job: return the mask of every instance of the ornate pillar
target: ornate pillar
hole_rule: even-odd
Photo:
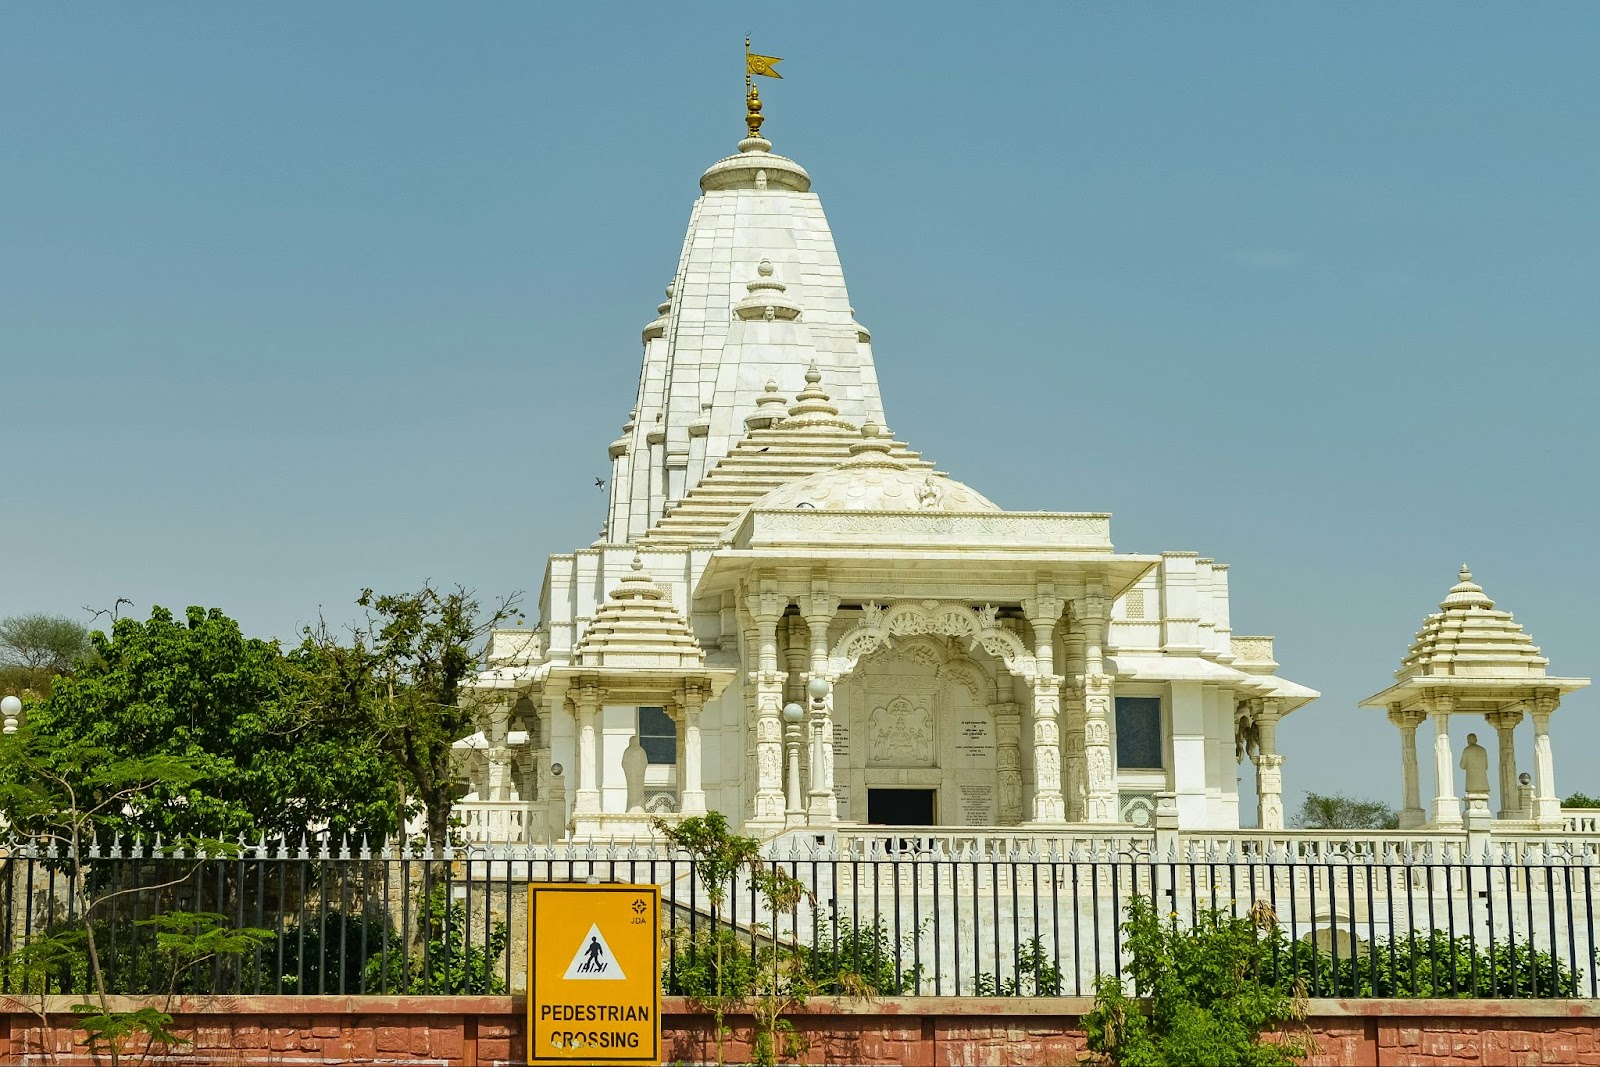
[[[1112,698],[1112,678],[1104,672],[1103,643],[1106,630],[1106,599],[1097,584],[1080,600],[1085,646],[1084,689],[1084,736],[1086,779],[1086,817],[1089,822],[1115,822],[1118,818],[1113,756],[1111,747],[1109,722]]]
[[[577,726],[577,743],[578,755],[575,779],[574,814],[593,814],[601,811],[600,793],[597,770],[596,718],[605,692],[593,684],[581,684],[571,694]]]
[[[1414,829],[1422,826],[1426,820],[1426,815],[1421,805],[1416,740],[1417,729],[1425,717],[1422,712],[1402,710],[1399,705],[1392,705],[1387,718],[1400,730],[1402,773],[1402,809],[1399,814],[1399,829]]]
[[[515,699],[497,699],[488,705],[488,720],[485,734],[488,745],[486,753],[487,763],[487,779],[483,799],[489,801],[507,801],[511,799],[511,754],[507,744],[510,712]]]
[[[1535,794],[1534,815],[1541,828],[1558,828],[1562,825],[1561,804],[1556,792],[1552,746],[1548,732],[1550,716],[1559,704],[1559,695],[1552,691],[1544,691],[1535,698],[1532,713],[1535,741]]]
[[[755,749],[757,777],[751,821],[756,829],[779,830],[785,821],[781,711],[786,674],[778,668],[777,627],[789,599],[769,587],[772,583],[764,582],[762,592],[749,594],[746,599],[747,609],[757,627],[757,668],[749,677],[755,689]]]
[[[1498,747],[1497,758],[1499,798],[1500,804],[1496,817],[1503,820],[1522,818],[1519,803],[1519,788],[1514,741],[1514,730],[1524,717],[1520,710],[1511,709],[1485,714],[1485,720],[1497,731]]]
[[[691,683],[681,690],[678,697],[682,712],[684,778],[680,792],[679,810],[686,815],[704,814],[706,810],[705,795],[703,790],[700,718],[706,693],[699,684]]]
[[[997,780],[997,797],[996,818],[1001,825],[1017,825],[1023,821],[1022,778],[1020,755],[1021,727],[1019,706],[1015,699],[1015,678],[1002,669],[996,681],[999,699],[995,709]]]
[[[1261,829],[1270,831],[1283,829],[1282,782],[1282,768],[1285,758],[1276,752],[1276,726],[1281,716],[1281,701],[1276,698],[1261,699],[1256,718],[1258,753],[1257,760],[1258,825]]]
[[[1447,693],[1430,697],[1429,706],[1434,728],[1435,782],[1434,825],[1440,827],[1459,827],[1463,823],[1460,803],[1454,792],[1454,777],[1455,765],[1448,733],[1448,722],[1454,699]]]
[[[840,603],[839,598],[830,595],[824,582],[813,581],[810,593],[801,599],[800,604],[810,635],[810,659],[808,680],[820,678],[830,683],[824,697],[809,697],[801,703],[808,708],[813,733],[817,738],[811,763],[806,805],[808,821],[813,824],[827,824],[837,821],[837,802],[835,787],[833,704],[834,698],[833,678],[828,677],[828,631]]]
[[[1084,822],[1087,795],[1085,763],[1084,725],[1084,655],[1085,641],[1081,621],[1074,616],[1069,616],[1064,642],[1065,661],[1063,665],[1065,680],[1063,691],[1065,720],[1064,727],[1064,770],[1063,791],[1068,821]]]
[[[1052,584],[1040,582],[1037,587],[1038,594],[1023,601],[1024,612],[1034,631],[1036,673],[1033,680],[1033,708],[1032,719],[1035,785],[1031,821],[1038,823],[1062,823],[1067,819],[1061,788],[1060,738],[1059,729],[1060,689],[1062,679],[1053,672],[1054,632],[1065,602],[1054,594]]]

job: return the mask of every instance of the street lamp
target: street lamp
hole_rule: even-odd
[[[18,719],[22,711],[23,706],[19,698],[13,695],[8,695],[0,699],[0,713],[4,716],[3,734],[10,735],[16,733],[18,726]]]
[[[790,702],[781,709],[784,722],[787,760],[787,814],[789,823],[800,822],[803,813],[800,790],[800,724],[804,717],[804,710],[799,704]]]

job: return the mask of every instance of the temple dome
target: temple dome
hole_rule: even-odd
[[[858,511],[905,511],[926,510],[954,512],[1001,511],[999,507],[974,489],[939,472],[878,467],[858,468],[846,464],[784,485],[760,498],[749,510],[776,510],[809,507],[821,510]]]
[[[861,428],[862,440],[852,445],[850,458],[833,468],[783,484],[755,501],[747,511],[803,508],[838,511],[927,511],[964,512],[1001,511],[1000,507],[970,487],[941,472],[910,468],[890,454],[890,440],[870,421]]]

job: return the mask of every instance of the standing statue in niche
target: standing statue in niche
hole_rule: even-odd
[[[626,788],[626,807],[628,812],[643,812],[645,773],[648,762],[648,757],[640,742],[639,738],[637,734],[631,737],[621,759]]]
[[[1459,766],[1465,773],[1465,791],[1468,795],[1481,794],[1487,795],[1490,791],[1487,751],[1478,743],[1476,733],[1468,733],[1467,743],[1462,755]]]

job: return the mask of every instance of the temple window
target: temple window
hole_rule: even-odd
[[[1116,760],[1118,768],[1130,770],[1163,768],[1161,697],[1119,696],[1115,699],[1116,711]]]
[[[638,717],[638,732],[641,746],[644,750],[649,764],[675,765],[677,760],[677,736],[676,725],[662,707],[640,707]]]

